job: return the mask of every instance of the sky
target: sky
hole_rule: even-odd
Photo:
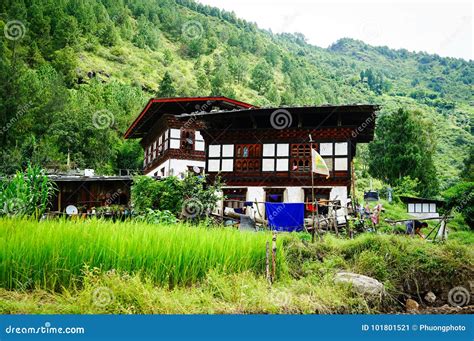
[[[290,32],[302,32],[311,44],[323,47],[327,47],[341,38],[346,37],[358,39],[375,46],[387,46],[391,48],[404,48],[410,51],[420,51],[469,60],[474,60],[473,43],[473,0],[455,0],[451,1],[431,0],[377,0],[354,1],[344,0],[198,0],[201,4],[206,4],[230,11],[234,11],[237,16],[248,21],[255,22],[260,28],[271,29],[273,33]]]

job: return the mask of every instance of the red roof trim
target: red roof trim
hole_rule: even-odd
[[[132,131],[135,127],[141,120],[148,110],[153,103],[161,103],[180,102],[203,101],[222,101],[230,103],[246,108],[251,108],[255,107],[254,105],[236,100],[229,98],[221,96],[222,97],[188,97],[166,98],[150,99],[145,107],[129,128],[127,130],[124,135],[124,138],[127,139],[131,135]]]

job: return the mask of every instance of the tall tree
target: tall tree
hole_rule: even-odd
[[[167,71],[166,71],[160,83],[158,93],[157,91],[157,96],[160,97],[171,97],[176,96],[176,89],[175,89],[173,80],[169,72]]]
[[[252,78],[251,87],[255,90],[262,94],[268,91],[273,80],[273,70],[267,62],[263,61],[256,65],[252,72]]]
[[[375,140],[369,144],[370,159],[369,160],[369,171],[373,176],[383,180],[394,186],[403,181],[403,178],[408,176],[419,181],[419,185],[418,192],[425,196],[429,196],[437,194],[438,190],[438,181],[433,159],[433,155],[436,145],[432,137],[430,126],[427,122],[419,120],[420,112],[411,112],[400,108],[397,112],[382,115],[378,120],[375,135]]]

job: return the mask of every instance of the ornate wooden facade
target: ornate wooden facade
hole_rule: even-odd
[[[232,110],[252,107],[252,105],[224,97],[197,97],[193,98],[171,98],[151,99],[125,134],[124,138],[141,138],[141,144],[144,150],[144,163],[143,168],[145,174],[161,177],[172,175],[178,175],[190,169],[203,171],[205,166],[205,146],[201,131],[204,127],[203,123],[192,116],[185,120],[181,120],[176,117],[184,113],[208,112],[214,110]]]
[[[145,150],[144,170],[146,174],[165,176],[173,173],[164,171],[166,162],[174,162],[181,171],[197,166],[191,162],[198,162],[211,179],[219,175],[226,184],[227,197],[244,198],[248,200],[265,201],[268,195],[286,201],[306,201],[311,183],[311,146],[320,153],[330,169],[330,176],[315,175],[316,196],[321,197],[346,199],[350,191],[351,177],[351,164],[356,152],[357,143],[373,140],[377,105],[361,105],[273,108],[258,108],[249,104],[222,97],[152,99],[126,133],[125,138],[142,138],[141,143]],[[244,200],[228,199],[228,207],[239,207],[236,202]]]

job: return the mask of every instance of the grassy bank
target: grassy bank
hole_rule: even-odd
[[[265,255],[266,241],[272,237],[266,233],[242,233],[232,230],[181,225],[159,226],[131,222],[115,224],[111,222],[94,220],[82,221],[50,221],[38,222],[29,220],[3,219],[0,222],[0,287],[11,289],[26,289],[37,288],[55,290],[80,286],[85,266],[106,271],[113,269],[121,273],[139,274],[150,279],[156,284],[173,286],[178,285],[189,285],[200,280],[211,270],[232,273],[247,271],[262,273],[265,267]],[[283,251],[280,250],[277,259],[279,270],[284,271]]]
[[[395,296],[404,292],[407,296],[415,294],[420,295],[429,291],[433,291],[437,294],[441,294],[457,285],[466,285],[474,276],[474,255],[471,232],[460,233],[456,231],[455,238],[445,243],[435,243],[424,240],[403,235],[372,234],[368,233],[361,235],[354,239],[341,239],[331,235],[326,236],[322,243],[304,244],[295,239],[287,240],[285,247],[291,275],[297,278],[316,274],[325,275],[343,270],[350,271],[372,277],[384,283],[388,293]]]
[[[69,221],[39,222],[5,219],[0,221],[0,262],[1,268],[0,313],[254,313],[369,313],[403,311],[405,298],[411,297],[423,305],[427,304],[422,298],[426,292],[433,291],[438,298],[434,305],[446,304],[446,294],[453,287],[466,284],[474,275],[474,255],[471,231],[455,232],[447,243],[433,243],[403,235],[363,234],[351,240],[328,235],[314,244],[307,242],[302,234],[283,234],[278,237],[278,280],[270,286],[264,276],[266,241],[270,239],[270,233],[244,233],[227,229],[196,227],[182,225],[160,226],[137,223],[114,223],[98,221],[73,222]],[[384,283],[387,294],[383,297],[369,298],[353,292],[350,287],[334,283],[334,275],[342,270],[368,275]]]

